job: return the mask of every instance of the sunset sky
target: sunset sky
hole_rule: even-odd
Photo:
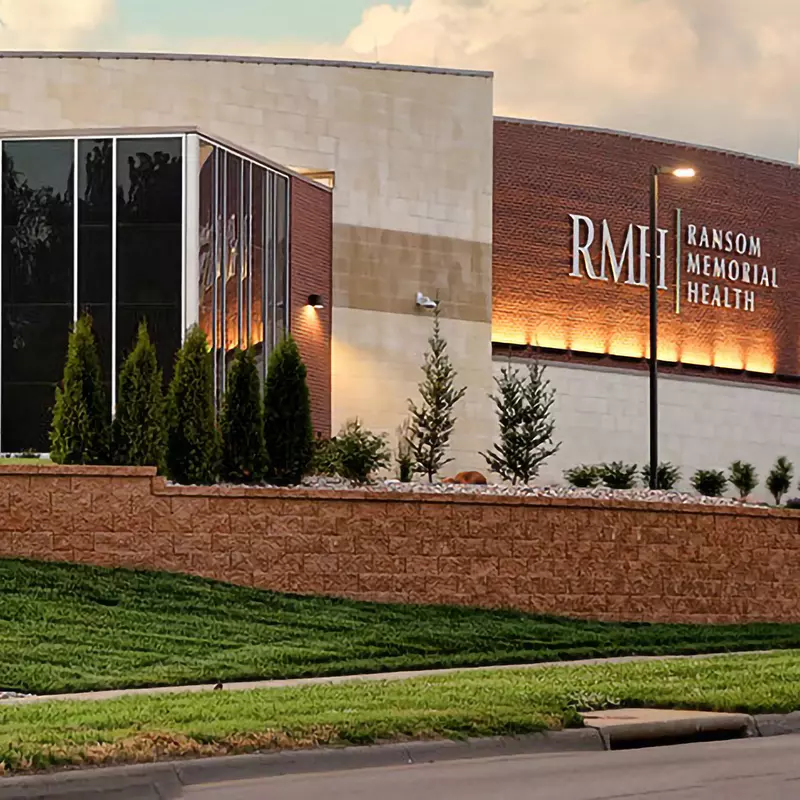
[[[0,46],[6,49],[84,49],[204,52],[360,60],[492,70],[495,74],[495,107],[498,114],[606,127],[708,144],[796,162],[800,137],[800,3],[795,0],[400,0],[383,4],[368,0],[59,0],[0,0]]]

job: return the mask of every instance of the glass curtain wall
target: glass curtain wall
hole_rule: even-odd
[[[203,139],[200,145],[199,206],[199,235],[200,325],[208,336],[214,357],[216,398],[218,403],[224,391],[227,368],[236,349],[253,348],[265,376],[269,354],[288,328],[288,256],[289,186],[287,177],[228,149]]]
[[[157,137],[127,137],[12,140],[2,141],[2,244],[0,276],[2,307],[0,381],[0,450],[9,454],[29,449],[47,453],[56,384],[62,379],[71,322],[84,310],[92,316],[110,401],[115,398],[118,370],[133,345],[139,321],[146,319],[167,381],[182,334],[184,174],[184,135]]]

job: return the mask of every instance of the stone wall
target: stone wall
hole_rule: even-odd
[[[701,622],[800,621],[800,513],[760,508],[677,506],[622,502],[578,501],[447,495],[419,496],[358,491],[348,492],[186,487],[171,487],[146,468],[22,467],[0,469],[0,557],[18,557],[188,573],[250,586],[304,594],[323,594],[387,602],[440,603],[513,608],[536,612],[604,619]]]

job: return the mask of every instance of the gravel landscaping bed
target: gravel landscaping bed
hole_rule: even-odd
[[[645,488],[626,490],[614,490],[606,488],[579,488],[561,485],[541,486],[515,486],[502,484],[470,485],[419,482],[403,483],[397,480],[378,481],[365,485],[358,485],[339,478],[315,477],[304,480],[303,488],[346,491],[353,490],[363,491],[426,494],[442,494],[506,496],[608,500],[628,500],[661,503],[725,506],[759,505],[744,503],[739,499],[707,497],[688,492],[652,490]]]
[[[403,483],[397,480],[376,481],[362,485],[339,478],[313,477],[303,480],[301,488],[343,491],[357,491],[426,494],[442,494],[507,496],[605,500],[626,500],[644,502],[696,505],[765,507],[764,503],[752,503],[729,497],[709,497],[690,492],[654,490],[643,488],[628,490],[614,490],[603,487],[597,488],[581,488],[559,485],[542,486],[493,484],[483,485],[468,485],[437,482],[433,483],[421,482]],[[276,489],[282,487],[262,483],[261,488]],[[168,481],[169,486],[178,485]]]

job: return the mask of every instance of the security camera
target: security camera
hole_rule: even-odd
[[[420,292],[418,292],[416,298],[416,305],[421,308],[428,309],[434,309],[438,307],[438,301],[434,300],[429,297],[424,295]]]

